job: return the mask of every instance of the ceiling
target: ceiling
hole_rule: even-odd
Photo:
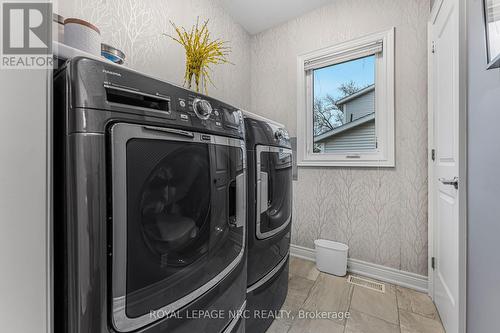
[[[256,34],[285,22],[289,20],[300,16],[305,13],[329,3],[334,0],[222,0],[223,5],[236,22],[240,24],[251,34]]]

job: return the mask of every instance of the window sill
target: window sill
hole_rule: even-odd
[[[385,168],[395,168],[395,161],[372,161],[368,160],[354,161],[349,160],[343,161],[328,161],[308,160],[298,161],[297,164],[298,167],[362,167]]]

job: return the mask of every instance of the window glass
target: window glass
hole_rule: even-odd
[[[313,70],[313,96],[312,100],[313,106],[313,150],[314,154],[357,152],[375,150],[377,146],[375,126],[375,54],[357,59]]]
[[[500,0],[487,0],[485,6],[486,4],[486,20],[488,36],[489,60],[491,61],[500,55]]]

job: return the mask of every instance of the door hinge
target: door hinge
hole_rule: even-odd
[[[432,161],[435,161],[436,156],[436,152],[435,149],[432,149],[431,152],[431,157]]]
[[[436,52],[436,45],[434,41],[432,41],[431,48],[432,55],[433,54],[437,53]]]
[[[431,266],[434,271],[436,267],[436,261],[435,257],[432,257],[431,260]]]

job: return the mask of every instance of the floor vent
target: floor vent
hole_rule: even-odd
[[[347,279],[347,282],[357,286],[363,287],[372,290],[383,293],[385,293],[385,284],[357,276],[349,275]]]

